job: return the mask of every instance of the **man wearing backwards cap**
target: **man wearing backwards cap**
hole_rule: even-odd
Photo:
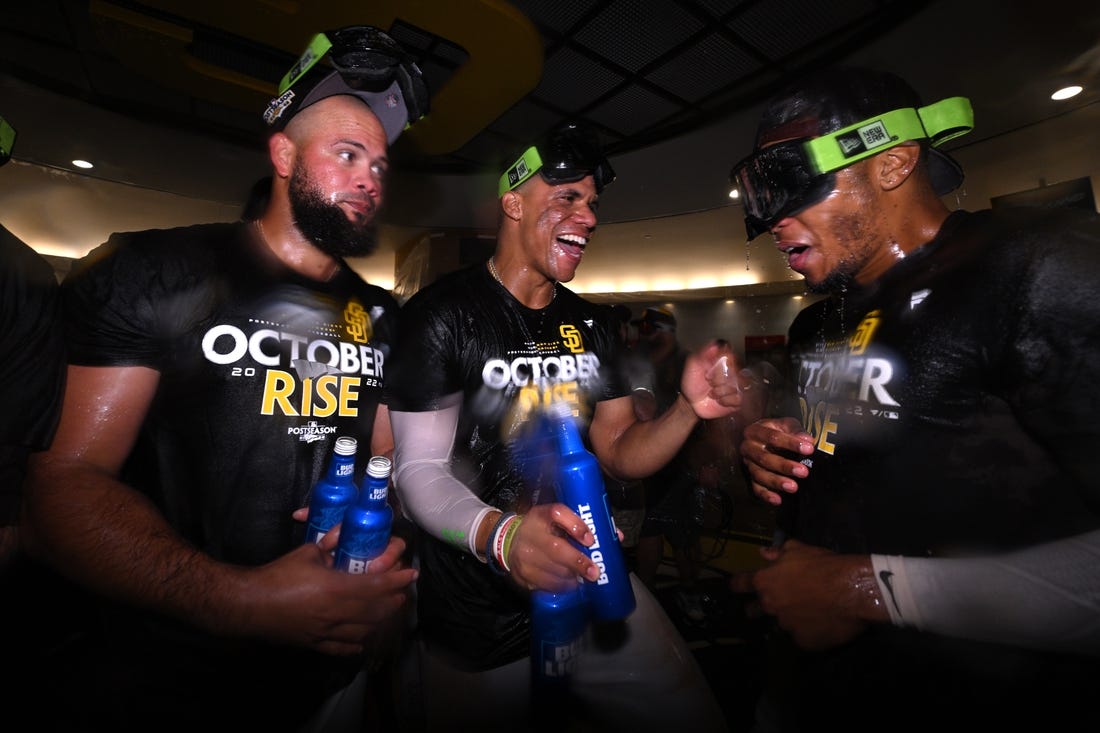
[[[747,428],[741,446],[757,496],[779,507],[780,542],[763,552],[769,566],[735,580],[735,588],[754,591],[797,649],[760,712],[778,727],[825,729],[830,726],[929,730],[946,720],[994,725],[1097,719],[1092,695],[1100,688],[1100,627],[1096,616],[1100,542],[1100,387],[1100,304],[1093,285],[1100,273],[1100,219],[1094,213],[1059,210],[949,211],[939,197],[961,182],[961,168],[934,146],[972,123],[969,106],[954,98],[925,106],[901,78],[869,70],[833,69],[808,77],[766,105],[754,152],[732,170],[744,196],[749,237],[769,232],[812,291],[831,295],[798,314],[789,331],[790,418],[761,420]]]
[[[392,436],[381,396],[398,305],[386,290],[362,281],[343,258],[373,252],[375,217],[384,200],[388,143],[427,109],[417,69],[390,38],[374,28],[350,28],[318,36],[283,85],[265,117],[271,126],[268,148],[273,173],[269,202],[254,221],[118,234],[76,264],[63,285],[69,352],[68,389],[54,446],[32,463],[27,530],[35,553],[113,602],[95,666],[79,677],[81,704],[97,730],[363,730],[367,700],[363,663],[396,627],[416,572],[401,563],[405,543],[396,537],[365,576],[334,572],[331,533],[318,544],[303,544],[304,528],[291,515],[305,505],[340,436],[356,437],[360,456],[391,453]],[[326,54],[337,71],[311,76]]]
[[[395,433],[395,482],[404,507],[419,527],[420,575],[417,600],[426,729],[435,730],[446,724],[478,730],[514,730],[528,724],[530,589],[563,590],[583,578],[598,580],[600,568],[564,538],[589,546],[595,541],[580,517],[562,503],[535,503],[514,459],[525,424],[543,406],[564,400],[585,427],[592,449],[606,471],[624,481],[648,475],[669,461],[700,420],[729,414],[739,399],[732,354],[712,344],[689,358],[676,404],[656,421],[637,422],[628,389],[618,372],[618,337],[610,309],[587,302],[562,284],[572,280],[596,227],[599,195],[615,177],[591,130],[578,123],[564,123],[528,149],[502,175],[498,189],[500,218],[496,250],[488,261],[451,274],[416,293],[402,308],[401,333],[386,389]],[[631,576],[637,607],[626,619],[626,645],[578,659],[573,685],[585,704],[562,700],[556,711],[563,719],[535,721],[554,730],[576,715],[588,727],[616,730],[724,730],[721,713],[682,639],[651,594]],[[509,541],[489,543],[507,525]]]

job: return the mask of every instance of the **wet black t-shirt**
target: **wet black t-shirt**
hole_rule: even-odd
[[[539,311],[520,305],[480,264],[448,275],[413,296],[402,308],[401,334],[387,380],[387,402],[392,410],[418,412],[439,409],[450,394],[462,393],[462,403],[452,462],[453,472],[485,502],[505,511],[519,511],[547,497],[532,496],[518,469],[516,439],[532,411],[556,401],[569,402],[587,426],[597,402],[629,394],[618,372],[618,343],[608,309],[587,302],[559,283],[554,301]],[[421,574],[418,583],[419,628],[431,641],[459,654],[462,662],[478,669],[492,668],[528,654],[529,611],[527,598],[467,551],[465,536],[448,543],[420,532]]]
[[[260,565],[284,553],[300,540],[302,527],[289,514],[304,505],[339,436],[357,437],[361,454],[368,452],[372,426],[380,397],[398,305],[387,291],[364,282],[345,264],[329,282],[315,282],[287,270],[263,253],[242,225],[205,225],[115,236],[78,264],[63,285],[71,363],[96,366],[145,366],[160,372],[158,391],[142,431],[141,442],[127,468],[127,479],[151,496],[182,535],[220,560]],[[367,462],[361,456],[357,478]]]
[[[796,412],[816,441],[816,451],[805,461],[811,470],[796,495],[784,498],[782,524],[792,537],[839,552],[942,556],[1008,550],[1100,527],[1100,306],[1096,282],[1100,272],[1100,219],[1067,211],[1013,212],[952,213],[935,239],[896,264],[877,283],[817,302],[800,313],[790,327],[790,382],[797,390]],[[826,665],[809,679],[814,717],[860,688],[862,698],[911,711],[1004,698],[1018,704],[1066,682],[1100,685],[1096,672],[1080,677],[1074,660],[879,627],[848,648],[814,660]]]
[[[181,535],[218,560],[246,565],[264,564],[301,544],[305,530],[290,514],[306,503],[313,484],[323,472],[338,436],[358,438],[357,481],[366,467],[373,423],[382,393],[398,307],[389,292],[365,282],[344,263],[330,281],[312,281],[288,270],[259,245],[253,230],[242,224],[210,224],[116,235],[77,263],[62,285],[70,363],[91,366],[144,366],[160,372],[157,392],[122,478],[149,496]],[[294,719],[296,706],[307,711],[356,668],[351,660],[236,640],[212,640],[166,620],[133,617],[112,627],[131,638],[130,656],[112,656],[141,691],[128,695],[136,705],[144,695],[164,695],[160,708],[193,707],[201,694],[231,696],[235,684],[269,701],[260,706],[287,722]]]

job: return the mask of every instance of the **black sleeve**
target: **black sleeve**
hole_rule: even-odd
[[[58,283],[52,267],[39,255],[4,228],[0,226],[0,400],[4,406],[0,410],[0,527],[17,523],[26,457],[32,451],[47,448],[56,428],[63,392],[65,363],[64,346],[58,315]]]

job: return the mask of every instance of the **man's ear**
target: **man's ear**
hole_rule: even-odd
[[[878,175],[878,181],[884,190],[892,190],[904,183],[916,168],[921,152],[919,143],[911,142],[898,145],[880,154],[876,160],[877,164],[874,168]]]
[[[501,198],[501,208],[505,216],[513,220],[518,220],[522,215],[523,204],[522,197],[515,191],[507,191]]]
[[[296,152],[296,147],[292,140],[283,132],[276,132],[270,136],[268,141],[269,155],[275,174],[282,178],[288,178],[293,167],[293,162]]]

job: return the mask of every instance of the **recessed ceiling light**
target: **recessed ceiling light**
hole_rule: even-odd
[[[1056,91],[1051,95],[1051,99],[1058,101],[1068,99],[1077,95],[1083,91],[1082,87],[1078,85],[1070,85]]]
[[[74,166],[79,168],[86,169],[90,169],[94,167],[92,163],[85,160],[80,159],[76,159],[71,161]]]

